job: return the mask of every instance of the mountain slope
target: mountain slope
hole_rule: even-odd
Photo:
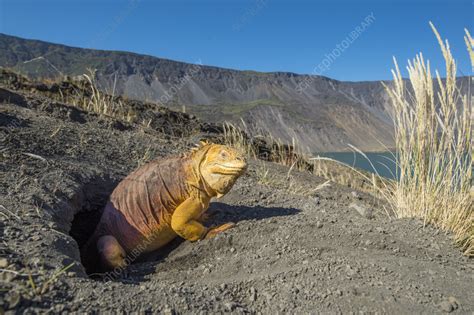
[[[392,129],[388,114],[388,101],[380,82],[343,82],[319,76],[312,76],[281,72],[265,73],[250,71],[241,71],[191,64],[126,52],[106,51],[76,48],[0,34],[0,66],[11,68],[23,74],[33,77],[54,78],[81,75],[89,68],[97,69],[96,75],[102,88],[131,98],[156,102],[169,107],[181,108],[185,106],[186,110],[212,121],[230,120],[237,123],[243,120],[252,134],[267,133],[286,142],[297,141],[304,150],[315,152],[347,150],[350,143],[364,150],[381,150],[392,146]]]

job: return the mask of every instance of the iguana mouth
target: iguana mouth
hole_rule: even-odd
[[[219,169],[214,172],[217,173],[225,175],[233,175],[242,173],[246,168],[247,167],[245,164],[241,166],[235,166],[217,163],[215,165],[219,167]]]

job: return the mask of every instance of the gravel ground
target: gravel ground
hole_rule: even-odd
[[[26,93],[0,89],[0,148],[1,152],[0,203],[0,313],[119,311],[161,312],[165,314],[226,312],[237,313],[438,313],[446,312],[474,313],[474,263],[454,248],[449,236],[417,220],[394,220],[387,215],[382,202],[367,194],[344,187],[306,173],[291,172],[291,186],[286,179],[288,168],[261,161],[251,161],[248,173],[241,178],[229,194],[211,204],[209,224],[232,221],[237,223],[236,227],[212,239],[191,243],[177,239],[164,249],[142,258],[121,275],[91,278],[86,275],[80,261],[78,248],[92,232],[108,196],[119,180],[138,166],[155,157],[176,154],[187,150],[206,129],[194,117],[162,111],[155,114],[160,117],[177,117],[168,129],[145,128],[86,113],[72,107]],[[177,137],[173,128],[178,128],[184,123],[191,133]]]

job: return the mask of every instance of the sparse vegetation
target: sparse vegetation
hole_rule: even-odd
[[[372,166],[374,173],[368,173],[345,163],[331,158],[318,156],[310,159],[314,164],[314,169],[313,173],[319,176],[329,179],[334,182],[343,185],[351,187],[355,187],[360,190],[367,192],[381,199],[389,199],[391,194],[394,182],[379,175],[374,167]],[[364,156],[370,162],[369,158],[361,151],[356,148],[353,149]],[[386,213],[390,214],[394,211],[388,209],[384,209]],[[345,172],[340,170],[345,168]]]
[[[307,160],[294,139],[291,145],[284,144],[281,140],[275,138],[270,135],[264,135],[250,138],[245,122],[241,119],[241,124],[243,128],[237,126],[229,122],[225,122],[223,125],[224,133],[224,142],[227,144],[240,149],[252,158],[258,158],[290,167],[295,167],[299,170],[308,170]],[[259,146],[263,145],[265,142],[265,150],[260,150]]]
[[[223,131],[224,143],[225,143],[234,147],[245,153],[248,157],[254,158],[256,157],[256,153],[254,145],[245,132],[244,132],[239,128],[229,122],[225,122],[223,125]]]
[[[95,80],[95,71],[89,70],[89,74],[85,74],[83,75],[89,84],[91,95],[88,101],[84,102],[84,108],[90,111],[93,111],[97,113],[106,115],[111,116],[115,116],[116,114],[123,106],[120,101],[116,102],[114,100],[114,92],[111,96],[101,92],[97,86]]]
[[[272,181],[273,183],[272,177],[269,173],[270,170],[269,169],[265,163],[266,162],[261,161],[259,166],[255,168],[256,177],[259,183],[263,185],[271,186]]]
[[[84,82],[84,89],[89,93],[84,93],[84,91],[79,91],[75,90],[76,94],[63,96],[63,101],[70,104],[77,106],[85,110],[120,119],[128,122],[132,122],[135,116],[130,110],[127,110],[120,98],[115,97],[115,86],[110,95],[101,91],[98,86],[96,80],[95,70],[88,69],[88,73],[83,74]]]
[[[289,169],[286,176],[279,176],[274,173],[270,173],[268,168],[266,162],[260,161],[255,170],[257,180],[260,184],[274,188],[281,189],[285,190],[291,194],[305,196],[311,196],[317,191],[331,186],[329,180],[315,187],[310,187],[307,185],[301,183],[300,181],[296,180],[292,174],[293,168],[295,164],[291,167]]]
[[[265,162],[261,161],[255,170],[257,179],[261,184],[275,188],[284,189],[293,194],[308,196],[320,189],[325,187],[330,183],[326,182],[322,187],[309,187],[302,185],[295,181],[291,173],[295,168],[301,171],[308,171],[310,165],[304,157],[302,153],[297,153],[298,146],[294,140],[291,146],[284,144],[280,141],[269,136],[263,137],[267,143],[267,152],[260,152],[257,141],[248,137],[248,133],[240,128],[228,122],[223,124],[224,134],[224,142],[229,145],[233,146],[246,153],[248,157],[257,159],[258,158],[290,167],[286,176],[274,176],[270,175]],[[244,128],[246,127],[245,122],[241,121]]]
[[[430,24],[438,40],[446,63],[446,78],[442,80],[440,75],[436,70],[436,79],[433,79],[429,63],[425,61],[421,54],[408,64],[409,82],[403,79],[396,61],[393,73],[394,81],[393,86],[385,86],[394,107],[395,138],[396,142],[398,171],[397,176],[398,180],[391,195],[387,195],[398,217],[419,217],[426,223],[431,223],[446,231],[452,231],[456,242],[467,256],[474,256],[474,214],[473,199],[470,194],[472,175],[472,96],[461,93],[456,82],[456,63],[451,53],[448,42],[443,41],[434,26]],[[472,50],[474,42],[467,30],[465,38],[474,65]]]
[[[139,167],[145,164],[151,160],[153,156],[151,146],[148,146],[143,154],[143,156],[138,159],[137,163],[137,167]]]
[[[27,274],[21,274],[15,271],[6,270],[9,272],[11,272],[19,276],[27,277],[26,284],[20,286],[21,292],[26,296],[30,297],[41,296],[49,290],[51,286],[58,278],[60,276],[66,272],[77,263],[74,262],[56,271],[50,276],[43,273],[36,273],[34,274],[30,272]],[[38,283],[34,280],[33,276],[41,280]]]
[[[224,132],[224,143],[235,147],[246,153],[249,158],[254,158],[269,161],[286,166],[299,171],[305,171],[324,178],[338,184],[355,188],[359,190],[373,194],[380,197],[381,193],[387,194],[386,189],[390,182],[389,180],[349,166],[335,160],[327,158],[313,158],[303,153],[297,141],[293,140],[292,145],[287,145],[269,135],[258,137],[250,138],[246,129],[246,124],[242,121],[243,129],[226,121],[223,126]],[[261,179],[261,184],[268,184],[275,181],[266,174],[264,165],[257,170],[257,177]],[[279,186],[283,186],[280,180]]]

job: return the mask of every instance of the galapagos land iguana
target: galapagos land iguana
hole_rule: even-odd
[[[207,228],[200,223],[212,197],[221,197],[229,191],[235,182],[246,170],[247,164],[242,154],[227,146],[202,142],[199,147],[182,156],[155,160],[137,169],[120,182],[112,193],[94,233],[80,252],[87,271],[99,267],[102,271],[125,267],[128,263],[125,258],[131,253],[135,256],[156,250],[165,245],[178,236],[190,241],[195,241],[212,236],[233,226],[233,222],[212,228]]]

